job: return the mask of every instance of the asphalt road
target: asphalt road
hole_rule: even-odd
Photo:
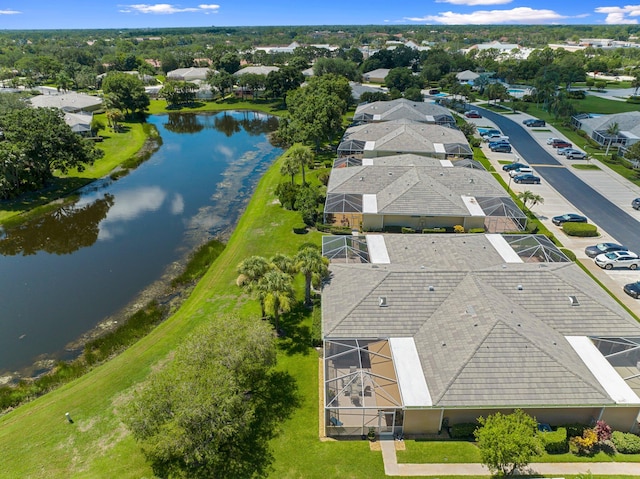
[[[474,106],[482,115],[496,124],[503,134],[509,136],[511,143],[526,162],[535,168],[536,174],[540,176],[565,198],[583,213],[590,221],[608,233],[619,242],[627,246],[633,251],[640,253],[640,223],[635,219],[581,180],[549,153],[526,131],[524,127],[505,116]]]

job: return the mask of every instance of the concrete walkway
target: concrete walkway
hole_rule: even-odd
[[[395,440],[391,439],[387,440],[382,439],[380,443],[383,457],[385,476],[437,476],[441,475],[454,476],[489,476],[490,472],[486,466],[476,463],[470,463],[450,464],[446,463],[434,464],[398,464],[395,446]],[[610,462],[604,463],[583,462],[579,463],[533,463],[525,470],[520,472],[524,474],[565,475],[572,475],[590,472],[595,475],[619,475],[640,476],[640,465],[636,463],[618,463]]]

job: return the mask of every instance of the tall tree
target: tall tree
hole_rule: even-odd
[[[260,256],[252,256],[247,258],[246,258],[238,265],[237,270],[239,275],[236,280],[236,284],[247,291],[256,295],[260,301],[261,311],[261,317],[265,317],[265,311],[263,297],[260,293],[258,286],[260,281],[272,267],[268,260]]]
[[[294,185],[294,181],[296,173],[300,170],[300,165],[298,161],[288,154],[283,160],[280,170],[281,175],[289,175],[291,178],[291,185]]]
[[[530,203],[530,208],[533,208],[535,205],[544,203],[544,198],[540,195],[536,194],[529,190],[524,191],[518,194],[518,198],[522,201],[526,209]]]
[[[617,143],[620,130],[619,124],[617,122],[613,122],[608,125],[606,130],[607,138],[607,148],[605,154],[608,155],[611,144],[615,141]]]
[[[328,273],[328,261],[316,247],[305,247],[300,250],[296,256],[296,258],[298,269],[305,277],[305,305],[311,305],[311,287],[314,279],[319,282],[326,277]]]
[[[267,477],[273,458],[268,441],[276,436],[279,424],[290,415],[297,403],[296,388],[291,376],[273,371],[276,360],[276,347],[271,328],[268,323],[229,316],[214,318],[189,337],[162,369],[153,372],[124,410],[124,419],[157,476],[171,478],[230,478],[247,479]]]
[[[102,83],[102,88],[106,98],[111,107],[122,110],[125,114],[136,113],[141,114],[146,110],[150,103],[149,98],[145,91],[143,82],[135,75],[119,72],[110,72],[104,79]]]
[[[305,171],[305,167],[309,166],[312,162],[314,158],[314,154],[308,146],[300,144],[296,144],[288,151],[288,156],[290,157],[298,164],[302,174],[302,184],[305,185],[306,183]]]
[[[477,420],[481,425],[474,433],[480,453],[482,462],[494,473],[509,476],[529,464],[534,457],[542,452],[540,441],[536,434],[537,420],[518,409],[511,414],[505,415],[499,412],[485,418],[481,417]]]
[[[292,276],[277,269],[278,268],[272,268],[258,282],[257,289],[264,302],[264,309],[266,314],[274,319],[274,327],[279,333],[279,322],[281,314],[290,312],[295,302],[295,295],[292,283]]]

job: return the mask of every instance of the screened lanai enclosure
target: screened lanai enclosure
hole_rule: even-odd
[[[592,337],[591,340],[597,348],[616,371],[636,394],[640,396],[640,337]]]
[[[331,436],[358,436],[367,434],[372,427],[378,435],[402,433],[403,415],[401,396],[389,343],[385,340],[351,340],[326,340],[324,344],[324,386],[326,435]]]
[[[333,263],[370,263],[370,259],[366,237],[364,236],[342,235],[337,235],[333,236],[322,236],[322,255],[328,259]]]
[[[491,233],[499,233],[519,231],[524,231],[526,227],[527,221],[526,215],[522,212],[511,198],[506,197],[476,197],[477,203],[485,214],[485,231]]]

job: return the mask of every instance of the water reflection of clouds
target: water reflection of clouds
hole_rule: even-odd
[[[176,194],[173,199],[171,205],[171,210],[172,214],[176,215],[181,214],[184,212],[185,203],[184,201],[184,197],[180,194]]]
[[[233,149],[223,145],[217,145],[215,149],[215,151],[223,156],[228,160],[232,160],[234,153]]]
[[[98,238],[100,240],[110,239],[124,231],[124,227],[118,223],[134,220],[147,212],[156,211],[161,207],[165,200],[167,193],[159,187],[142,187],[117,193],[114,204],[109,211],[106,218],[100,223],[100,232]]]

